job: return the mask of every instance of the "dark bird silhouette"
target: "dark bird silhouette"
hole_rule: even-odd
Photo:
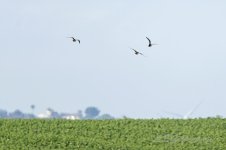
[[[157,44],[152,44],[151,40],[147,37],[146,37],[149,42],[148,48],[149,47],[150,47],[154,45],[159,45]]]
[[[80,45],[80,40],[78,39],[73,38],[75,37],[69,37],[67,38],[72,38],[73,43],[74,42],[78,41]]]
[[[140,55],[138,54],[145,56],[140,52],[139,52],[136,50],[132,48],[130,48],[134,51],[135,55]]]

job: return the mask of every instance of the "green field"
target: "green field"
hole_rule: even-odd
[[[11,149],[82,149],[95,150],[93,149],[104,150],[116,149],[125,150],[141,150],[145,149],[149,150],[151,149],[155,150],[162,149],[171,150],[184,149],[195,149],[193,150],[201,149],[205,150],[207,149],[226,150],[226,119],[214,118],[207,119],[190,119],[186,120],[166,119],[153,120],[155,119],[145,120],[122,119],[120,120],[80,120],[76,121],[62,120],[46,120],[32,119],[30,120],[0,119],[0,149],[6,150]]]

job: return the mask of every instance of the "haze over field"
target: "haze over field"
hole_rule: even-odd
[[[226,104],[226,27],[226,1],[221,0],[217,1],[205,0],[198,1],[192,0],[187,2],[178,0],[166,1],[155,1],[151,0],[135,1],[124,0],[106,1],[102,0],[92,1],[82,1],[72,0],[62,1],[58,0],[20,1],[0,1],[0,16],[1,20],[0,29],[0,108],[10,110],[20,109],[29,112],[31,103],[36,105],[36,112],[41,112],[50,107],[60,112],[75,112],[80,109],[84,109],[88,106],[95,106],[104,112],[109,113],[116,117],[126,116],[135,118],[172,117],[168,112],[178,113],[184,115],[201,102],[201,104],[191,117],[203,117],[220,115],[226,116],[225,108]],[[148,57],[136,56],[129,47],[139,50]],[[146,36],[159,45],[149,48]],[[81,44],[71,42],[70,36],[75,36],[81,40]]]

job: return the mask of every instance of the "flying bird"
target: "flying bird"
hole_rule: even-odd
[[[139,52],[136,50],[132,48],[130,48],[134,51],[135,55],[140,55],[138,54],[145,56],[140,52]]]
[[[72,38],[73,43],[74,42],[78,41],[80,45],[80,40],[78,39],[73,38],[75,37],[69,37],[67,38]]]
[[[154,45],[159,45],[157,44],[152,44],[150,39],[147,37],[146,37],[149,42],[148,48],[149,47],[150,47]]]

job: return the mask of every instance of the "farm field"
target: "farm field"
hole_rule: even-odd
[[[145,150],[156,149],[154,150],[163,149],[171,150],[180,149],[209,149],[226,150],[226,119],[214,118],[209,118],[207,119],[189,119],[185,120],[179,119],[130,119],[108,120],[78,120],[74,121],[54,119],[52,120],[30,119],[0,119],[0,149],[73,149],[110,150],[108,149],[117,150]]]

